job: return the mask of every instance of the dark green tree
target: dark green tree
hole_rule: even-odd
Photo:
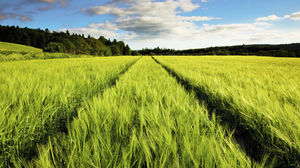
[[[65,52],[65,48],[63,44],[58,42],[50,42],[45,49],[45,51],[50,52]]]
[[[131,50],[129,46],[127,44],[124,49],[124,51],[123,55],[131,55]]]
[[[111,52],[113,56],[117,56],[121,55],[121,52],[118,46],[116,45],[111,45],[110,48],[111,48]]]

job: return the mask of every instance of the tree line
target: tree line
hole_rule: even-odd
[[[106,39],[105,37],[101,36],[97,39],[90,36],[85,37],[84,35],[74,34],[70,34],[69,31],[63,32],[50,32],[47,28],[46,30],[25,28],[21,28],[17,26],[0,26],[0,41],[21,44],[31,46],[42,49],[46,52],[55,52],[75,54],[85,54],[99,56],[126,55],[247,55],[266,56],[289,57],[300,57],[300,43],[275,45],[244,45],[220,47],[214,47],[199,49],[180,50],[160,48],[159,47],[151,49],[147,48],[140,50],[131,51],[130,47],[121,41]]]
[[[42,49],[46,52],[55,52],[77,54],[85,54],[98,56],[102,56],[131,55],[131,48],[122,41],[112,40],[104,38],[106,37],[101,36],[97,39],[90,36],[86,37],[82,34],[83,35],[75,34],[70,34],[69,31],[63,32],[51,32],[47,29],[43,30],[39,29],[21,28],[17,26],[0,26],[0,41],[21,44],[38,48]]]
[[[163,49],[158,47],[156,48],[151,49],[147,48],[140,50],[137,52],[143,55],[248,55],[265,56],[286,57],[300,57],[300,43],[294,43],[292,44],[270,45],[244,45],[234,46],[218,47],[214,47],[199,49],[178,50],[170,49]]]

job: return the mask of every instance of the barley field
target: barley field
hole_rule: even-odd
[[[300,60],[291,58],[220,56],[183,57],[175,56],[129,57],[109,57],[14,61],[0,61],[0,167],[208,167],[300,167]]]
[[[300,154],[300,77],[300,60],[291,58],[257,57],[229,57],[225,56],[223,57],[156,57],[157,61],[163,65],[166,69],[199,94],[198,98],[205,100],[211,110],[217,112],[219,117],[228,125],[237,132],[238,138],[241,138],[244,148],[249,151],[251,155],[257,156],[267,154],[275,160],[284,165],[289,164],[295,166],[299,166]]]

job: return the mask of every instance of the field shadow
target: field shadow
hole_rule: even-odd
[[[238,115],[233,114],[240,114],[238,109],[237,109],[230,104],[230,101],[225,99],[226,98],[219,97],[211,93],[204,87],[198,86],[194,86],[186,79],[185,79],[175,72],[175,71],[161,63],[153,57],[152,58],[154,61],[162,66],[170,75],[176,79],[179,84],[183,86],[186,91],[195,93],[195,99],[201,103],[203,102],[206,106],[208,110],[210,115],[213,113],[220,119],[221,125],[227,128],[231,131],[233,131],[233,137],[240,147],[240,148],[244,150],[248,157],[251,158],[252,166],[254,168],[254,161],[259,163],[266,159],[266,165],[276,164],[272,166],[280,168],[299,167],[300,165],[300,155],[298,151],[290,147],[279,139],[276,139],[276,149],[274,144],[269,142],[274,142],[274,138],[267,134],[261,134],[259,130],[253,128],[246,124],[248,122]],[[268,156],[267,158],[264,156]]]

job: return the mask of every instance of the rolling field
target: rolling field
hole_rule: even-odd
[[[209,167],[300,167],[300,63],[300,59],[261,57],[167,57],[119,57],[64,59],[0,62],[0,167]]]
[[[8,51],[23,52],[39,53],[42,53],[43,51],[44,50],[28,46],[17,44],[13,43],[3,42],[0,41],[0,51]]]
[[[85,58],[94,57],[96,56],[86,55],[79,55],[64,53],[51,53],[43,52],[43,50],[41,49],[23,45],[11,43],[3,42],[0,41],[0,60],[1,62],[6,61],[13,61],[24,60],[43,59],[49,59],[68,58]]]

